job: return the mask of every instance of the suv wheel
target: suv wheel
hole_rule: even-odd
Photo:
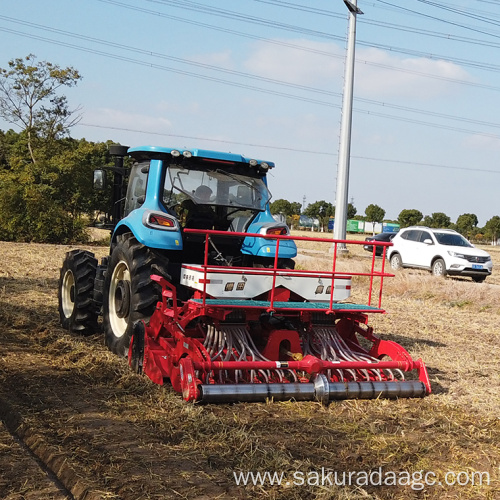
[[[393,270],[397,270],[402,268],[402,260],[400,255],[396,253],[392,255],[390,259],[390,265]]]
[[[447,272],[445,263],[443,259],[439,258],[440,259],[436,259],[432,265],[432,274],[435,276],[446,276]]]

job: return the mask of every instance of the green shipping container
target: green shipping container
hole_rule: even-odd
[[[364,230],[364,221],[354,220],[347,220],[346,227],[346,231],[349,232],[362,233]]]

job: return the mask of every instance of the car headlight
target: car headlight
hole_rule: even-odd
[[[463,254],[458,253],[453,251],[448,251],[448,254],[453,257],[459,258],[466,259],[465,255]]]

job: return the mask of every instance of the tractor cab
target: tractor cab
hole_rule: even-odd
[[[189,169],[175,164],[168,167],[163,194],[163,202],[169,211],[175,211],[182,227],[197,229],[216,229],[214,230],[244,232],[249,224],[259,212],[264,212],[271,196],[262,177],[255,172],[244,171],[240,166],[223,164],[191,165]]]
[[[237,154],[195,149],[182,151],[148,146],[128,149],[128,154],[135,161],[130,171],[122,218],[115,227],[114,236],[129,230],[144,246],[170,251],[168,258],[171,263],[177,262],[202,263],[207,250],[209,254],[209,260],[212,264],[227,265],[268,265],[273,262],[275,254],[275,243],[246,235],[251,234],[290,234],[286,224],[275,221],[270,212],[269,205],[271,194],[267,187],[266,174],[275,164],[245,157]],[[211,236],[208,251],[203,245],[203,235],[191,233],[185,229],[213,230],[233,233],[231,238],[218,233]],[[296,254],[296,246],[291,240],[280,247],[279,258],[289,263]],[[235,233],[241,233],[235,239]]]

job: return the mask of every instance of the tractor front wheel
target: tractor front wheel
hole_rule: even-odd
[[[74,333],[87,336],[96,332],[98,313],[93,300],[94,283],[96,274],[97,262],[93,253],[82,250],[73,250],[67,253],[61,269],[58,290],[59,315],[62,327]]]
[[[104,283],[103,306],[103,323],[106,344],[111,351],[121,356],[127,356],[133,331],[134,323],[140,320],[147,321],[154,311],[157,303],[161,298],[161,288],[149,278],[153,274],[158,274],[168,279],[167,268],[167,260],[161,257],[153,250],[140,244],[130,232],[117,236],[117,243],[113,249],[109,260],[109,264]]]

